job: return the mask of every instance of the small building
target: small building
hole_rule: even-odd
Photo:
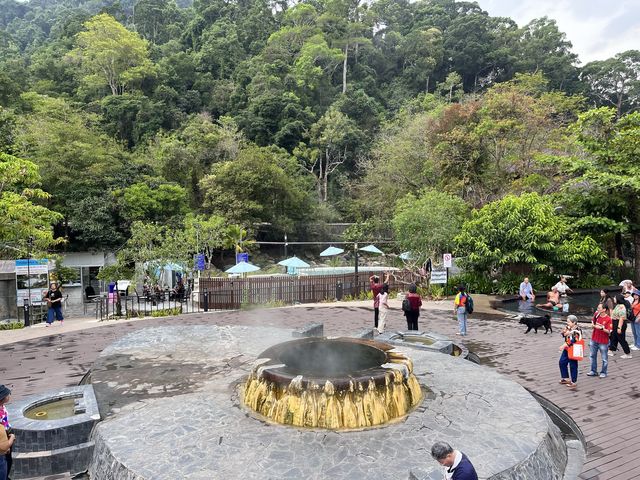
[[[86,294],[99,295],[108,291],[108,287],[96,277],[103,266],[115,263],[116,260],[114,254],[107,252],[71,252],[62,254],[62,266],[72,269],[77,273],[72,280],[62,284],[62,290],[65,297],[65,308],[69,315],[82,315],[85,311],[84,306],[88,299]],[[17,303],[16,264],[15,260],[0,260],[0,321],[21,319],[22,309]],[[55,262],[49,261],[49,273],[55,269]]]

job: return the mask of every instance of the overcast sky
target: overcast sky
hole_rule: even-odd
[[[520,26],[527,24],[530,20],[544,16],[555,19],[561,31],[565,33],[568,39],[573,45],[573,52],[579,55],[582,64],[595,60],[604,60],[624,51],[632,49],[640,50],[640,0],[475,0],[492,16],[504,16],[512,18]]]

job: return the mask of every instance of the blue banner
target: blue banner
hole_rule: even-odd
[[[247,253],[236,253],[236,264],[242,262],[249,262],[249,254]]]
[[[206,263],[205,262],[205,256],[203,253],[199,253],[194,256],[194,260],[195,268],[196,270],[201,271],[205,270]]]

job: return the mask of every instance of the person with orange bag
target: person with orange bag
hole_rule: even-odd
[[[561,377],[560,384],[564,384],[571,388],[576,388],[577,384],[578,368],[578,361],[573,352],[574,345],[578,344],[583,350],[584,346],[582,339],[582,333],[577,323],[577,318],[574,314],[567,317],[567,323],[561,332],[564,338],[564,342],[559,349],[562,353],[559,362]],[[583,356],[583,351],[580,356]],[[571,373],[569,376],[569,369]]]

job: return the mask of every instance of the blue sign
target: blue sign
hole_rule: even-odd
[[[205,256],[203,253],[199,253],[194,256],[195,269],[201,271],[205,270]]]
[[[236,253],[236,264],[242,262],[249,262],[249,254],[247,253]]]

